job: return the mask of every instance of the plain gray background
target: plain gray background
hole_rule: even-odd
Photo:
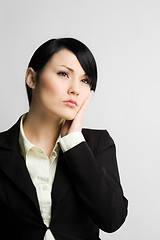
[[[25,1],[19,0],[0,0],[0,68],[1,83],[0,90],[0,108],[1,114],[0,131],[6,130],[16,122],[20,115],[29,110],[28,103],[24,82],[26,68],[31,56],[37,47],[48,39],[58,37],[74,37],[85,43],[92,51],[97,61],[99,75],[97,89],[93,97],[86,115],[84,126],[90,128],[107,129],[115,141],[117,148],[117,156],[121,180],[125,194],[129,201],[129,213],[126,222],[117,232],[110,234],[101,231],[100,237],[104,240],[160,240],[160,186],[159,162],[160,150],[159,144],[160,132],[159,96],[160,88],[160,0],[146,0],[106,0],[102,1],[84,0],[78,1],[74,0],[52,1],[29,0]]]

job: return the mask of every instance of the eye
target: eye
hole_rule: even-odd
[[[91,87],[91,81],[88,79],[83,79],[82,81],[86,84],[90,85]]]
[[[68,74],[65,72],[62,71],[57,73],[59,76],[68,77]]]

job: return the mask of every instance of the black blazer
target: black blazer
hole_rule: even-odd
[[[128,201],[123,195],[117,166],[115,146],[112,139],[106,130],[87,129],[83,127],[82,132],[86,141],[81,143],[64,153],[60,149],[57,167],[51,195],[52,199],[51,222],[49,227],[56,240],[99,240],[99,229],[109,233],[115,231],[124,223],[127,213],[127,207]],[[15,240],[43,240],[47,228],[42,219],[36,191],[29,174],[23,156],[21,155],[18,140],[20,125],[20,117],[16,123],[8,130],[0,133],[0,232],[5,240],[17,239]]]

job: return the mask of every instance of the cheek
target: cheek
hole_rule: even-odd
[[[51,79],[49,78],[45,79],[41,79],[41,90],[42,94],[46,96],[48,98],[53,97],[51,98],[58,96],[62,93],[64,88],[60,82],[55,80],[52,78]]]
[[[45,92],[43,93],[48,93],[46,94],[51,93],[55,93],[56,89],[56,87],[53,81],[51,81],[48,79],[43,79],[42,77],[41,82],[41,90]]]

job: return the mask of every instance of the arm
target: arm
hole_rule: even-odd
[[[86,210],[98,227],[104,231],[109,232],[113,232],[117,230],[123,223],[127,215],[127,207],[128,203],[127,199],[123,195],[122,188],[120,182],[117,164],[116,155],[115,145],[112,139],[109,135],[105,129],[102,133],[96,136],[97,141],[94,141],[94,145],[91,150],[87,142],[85,141],[80,142],[79,144],[64,152],[64,157],[68,166],[70,173],[71,177],[73,180],[73,184],[83,203]],[[77,113],[75,117],[72,121],[66,121],[62,128],[62,137],[74,132],[83,130],[82,128],[84,117],[93,93],[91,90],[87,99],[86,99]]]
[[[99,131],[99,138],[97,135],[96,138],[98,139],[94,148],[94,155],[86,141],[83,141],[68,150],[64,152],[64,156],[69,169],[70,175],[73,180],[73,184],[87,211],[90,216],[99,228],[107,232],[114,232],[122,225],[125,220],[127,213],[127,207],[128,203],[127,199],[123,195],[123,191],[121,186],[120,181],[117,164],[116,156],[116,152],[115,145],[112,139],[109,135],[106,130],[102,130],[104,131]]]

